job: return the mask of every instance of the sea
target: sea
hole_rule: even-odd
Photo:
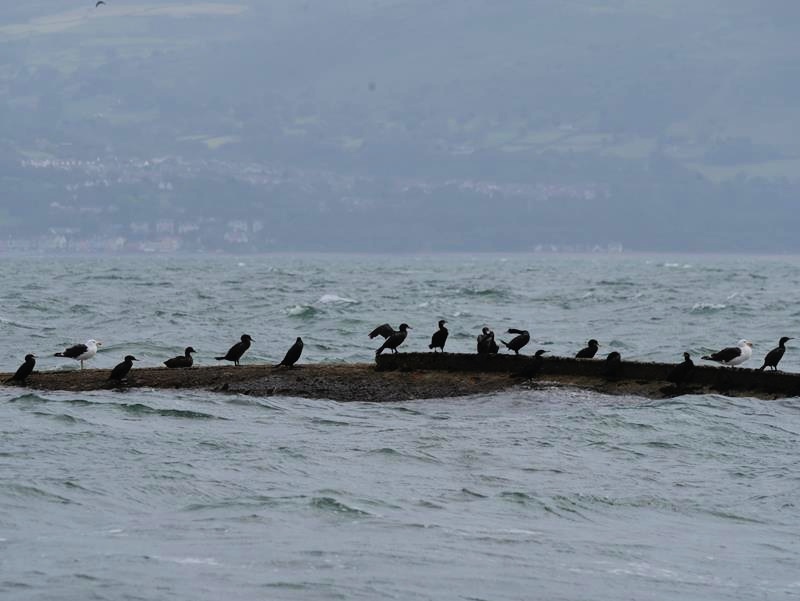
[[[18,600],[588,600],[800,600],[800,401],[700,395],[658,400],[538,384],[475,396],[375,403],[246,396],[201,391],[136,389],[79,393],[0,386],[0,600]],[[503,339],[508,328],[528,329],[533,338],[525,353],[541,348],[555,355],[573,355],[591,338],[629,360],[679,362],[685,350],[695,358],[747,338],[754,344],[753,368],[783,335],[792,337],[780,369],[800,372],[800,257],[787,257],[625,254],[294,255],[0,256],[0,371],[14,371],[27,353],[36,353],[38,371],[78,370],[78,363],[52,354],[91,337],[104,343],[87,367],[111,368],[128,353],[152,367],[192,345],[198,365],[210,365],[246,332],[255,340],[242,363],[277,363],[298,335],[306,344],[301,363],[371,362],[378,343],[366,335],[378,324],[407,322],[412,328],[400,351],[426,351],[439,318],[449,322],[449,352],[474,352],[478,332],[487,325]]]

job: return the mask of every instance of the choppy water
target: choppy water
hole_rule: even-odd
[[[706,395],[662,401],[604,396],[576,390],[523,389],[487,396],[390,404],[366,404],[146,390],[61,394],[0,387],[0,599],[771,599],[800,597],[800,400],[766,401]],[[530,328],[537,347],[571,355],[591,336],[628,358],[678,361],[684,349],[696,354],[749,337],[760,358],[782,335],[800,334],[800,313],[794,305],[800,277],[800,260],[794,258],[465,256],[407,257],[324,256],[266,257],[1,258],[0,370],[14,370],[27,351],[40,355],[39,369],[75,369],[49,354],[91,336],[105,342],[93,365],[109,368],[130,352],[152,366],[191,343],[203,365],[247,331],[256,341],[245,361],[278,361],[298,334],[307,342],[303,361],[369,361],[376,344],[365,335],[378,322],[412,324],[407,350],[424,350],[439,317],[450,321],[449,350],[471,351],[480,326]],[[800,344],[787,352],[782,368],[800,372]]]

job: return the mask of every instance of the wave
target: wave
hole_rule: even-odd
[[[156,415],[166,417],[175,417],[193,419],[226,419],[214,415],[190,410],[168,409],[157,409],[140,403],[132,404],[123,404],[114,405],[120,408],[126,412],[136,415]]]
[[[353,299],[344,297],[334,294],[325,294],[317,301],[322,304],[330,304],[334,303],[343,304],[358,304],[360,301]]]
[[[315,316],[320,312],[315,307],[308,305],[295,305],[286,310],[288,317],[309,318]]]
[[[314,497],[311,501],[311,506],[318,509],[335,513],[359,516],[370,516],[370,513],[358,508],[348,506],[332,497],[325,496],[323,497]]]
[[[691,312],[700,313],[710,313],[722,310],[727,308],[727,305],[720,303],[707,303],[697,302],[692,307]]]

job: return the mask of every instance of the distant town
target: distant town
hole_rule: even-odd
[[[491,210],[496,202],[512,203],[516,209],[535,213],[538,205],[562,201],[590,203],[608,196],[608,189],[594,184],[515,184],[469,179],[447,179],[438,181],[422,178],[381,179],[359,176],[348,176],[321,170],[309,170],[216,160],[187,160],[176,157],[125,160],[114,157],[90,160],[43,158],[26,158],[18,166],[25,178],[51,183],[46,193],[39,197],[38,218],[25,220],[26,228],[5,228],[0,241],[0,252],[47,253],[97,253],[270,252],[315,248],[291,243],[299,230],[312,230],[339,222],[339,228],[373,221],[376,214],[402,214],[406,207],[416,207],[409,210],[441,212],[443,221],[449,220],[448,209],[468,201]],[[531,239],[522,250],[533,252],[622,252],[621,242],[539,241]],[[421,243],[406,245],[405,250],[441,250]]]

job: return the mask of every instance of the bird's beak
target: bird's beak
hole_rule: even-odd
[[[39,358],[35,355],[32,355],[33,358]]]

